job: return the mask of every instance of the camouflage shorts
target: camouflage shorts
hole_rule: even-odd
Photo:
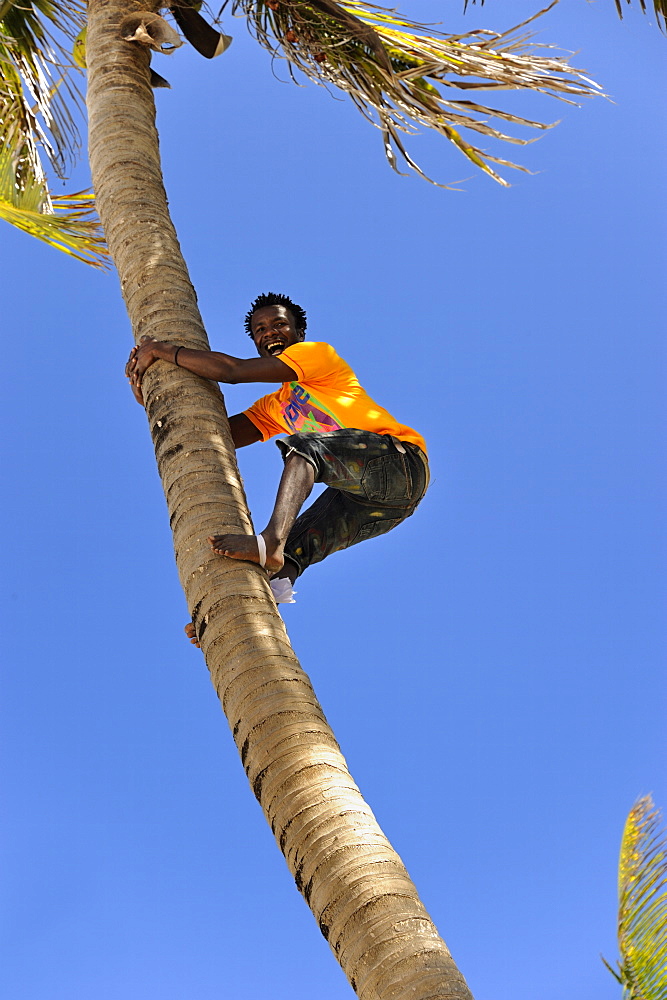
[[[293,434],[276,442],[286,460],[293,453],[299,454],[311,464],[315,471],[315,481],[325,483],[328,487],[315,502],[299,516],[290,533],[285,549],[285,557],[297,566],[300,574],[310,565],[322,560],[332,553],[389,531],[411,515],[424,495],[429,481],[428,459],[417,445],[368,431],[347,428],[325,433],[309,433]]]

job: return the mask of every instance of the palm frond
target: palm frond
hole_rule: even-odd
[[[400,16],[394,11],[359,0],[233,0],[233,12],[246,15],[251,32],[274,56],[286,59],[292,72],[295,68],[320,84],[332,84],[348,94],[363,115],[382,131],[386,156],[395,170],[401,160],[423,177],[427,177],[406,150],[402,137],[426,126],[450,140],[472,163],[501,184],[507,185],[490,164],[526,169],[486,153],[465,139],[459,131],[462,127],[482,135],[522,145],[532,140],[508,136],[488,123],[489,117],[542,130],[550,125],[519,117],[475,102],[445,98],[443,88],[532,90],[568,101],[599,94],[601,89],[579,70],[570,67],[566,57],[544,53],[552,47],[530,43],[530,34],[522,33],[525,26],[547,11],[550,7],[505,33],[478,30],[458,35],[446,35]]]
[[[662,32],[667,30],[667,0],[653,0],[653,5],[658,26]],[[623,7],[620,0],[614,0],[618,16],[623,20]],[[464,14],[468,7],[469,1],[474,7],[478,0],[463,0],[463,8]],[[647,9],[645,0],[639,0],[639,5],[645,15]],[[480,7],[484,7],[484,0],[479,0]],[[631,4],[633,0],[625,0],[626,4]]]
[[[619,864],[619,897],[618,936],[620,956],[618,971],[610,970],[622,984],[625,1000],[667,1000],[667,831],[660,826],[661,816],[649,795],[638,801],[629,814],[623,833]]]
[[[23,136],[18,121],[5,118],[0,134],[0,217],[18,228],[85,263],[104,268],[109,260],[100,224],[95,214],[92,193],[80,192],[70,195],[54,196],[50,193],[35,145],[30,135]],[[0,107],[7,114],[7,103]]]
[[[78,131],[74,120],[80,96],[67,74],[72,65],[72,57],[54,34],[71,42],[85,23],[84,8],[80,0],[0,0],[0,218],[68,254],[95,267],[106,267],[108,258],[100,224],[95,214],[92,196],[88,191],[54,197],[50,192],[40,153],[44,154],[59,177],[63,177],[69,162],[74,158],[79,144]]]
[[[667,31],[667,0],[653,0],[653,4],[657,22],[659,27],[663,32]],[[615,0],[618,15],[622,20],[623,14],[623,10],[621,0]],[[645,0],[639,0],[639,4],[643,12],[646,13],[647,7]],[[625,0],[628,4],[632,4],[632,0]]]
[[[653,4],[659,28],[664,32],[667,28],[667,0],[653,0]],[[623,19],[623,10],[621,0],[614,0],[619,18]],[[643,13],[646,13],[647,7],[645,0],[639,0],[639,4]],[[468,6],[469,0],[464,0],[464,13]],[[470,0],[471,4],[475,5],[478,0]],[[625,0],[628,5],[632,4],[633,0]],[[479,0],[480,6],[484,6],[484,0]]]
[[[70,44],[85,23],[85,6],[81,0],[0,0],[0,86],[13,83],[12,76],[21,80],[24,93],[23,102],[39,125],[38,139],[58,176],[63,177],[78,151],[80,142],[75,119],[81,106],[81,96],[69,72],[73,67]]]

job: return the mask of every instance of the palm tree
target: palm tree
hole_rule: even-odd
[[[629,813],[622,836],[618,880],[619,903],[618,916],[618,938],[620,957],[617,972],[603,959],[606,965],[623,988],[624,1000],[667,1000],[667,833],[660,826],[660,812],[655,807],[651,796],[645,796],[637,802]]]
[[[204,539],[212,533],[253,531],[219,388],[181,369],[159,362],[148,371],[142,388],[174,535],[177,565],[201,646],[249,779],[296,882],[356,992],[361,998],[470,998],[469,989],[419,899],[414,886],[355,785],[306,675],[296,660],[263,573],[257,566],[213,557]],[[338,85],[380,129],[393,167],[402,159],[416,170],[401,136],[420,124],[435,129],[497,181],[491,158],[462,138],[460,127],[502,138],[483,118],[492,113],[486,106],[442,96],[454,74],[460,87],[528,87],[566,98],[593,93],[593,86],[563,61],[530,52],[515,32],[448,37],[430,34],[384,10],[352,0],[341,5],[328,0],[236,0],[260,42],[318,81]],[[128,0],[89,0],[87,23],[89,150],[97,206],[137,341],[143,334],[204,350],[209,346],[167,206],[160,167],[147,42],[159,21],[155,2],[137,19],[137,7]],[[47,39],[46,21],[72,42],[85,23],[76,0],[4,0],[0,5],[0,92],[3,103],[0,152],[9,163],[4,199],[25,228],[91,263],[101,263],[103,252],[87,198],[75,195],[66,207],[34,193],[45,177],[37,151],[41,150],[57,171],[75,140],[63,95],[77,99],[64,74],[68,59]],[[492,112],[503,121],[536,125],[508,113]]]
[[[146,409],[169,509],[180,576],[212,680],[224,708],[252,788],[263,809],[298,886],[359,997],[470,997],[467,986],[426,912],[409,877],[359,793],[308,680],[294,656],[263,572],[258,567],[213,557],[205,537],[219,531],[252,532],[219,388],[181,369],[156,364],[144,384]],[[87,48],[90,161],[97,202],[136,337],[146,334],[204,350],[208,345],[193,291],[168,212],[161,177],[147,49],[122,42],[117,28],[131,7],[126,0],[91,0],[89,13]]]

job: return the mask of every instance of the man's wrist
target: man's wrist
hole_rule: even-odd
[[[176,349],[177,345],[167,342],[161,342],[159,341],[152,345],[153,348],[154,360],[173,361],[174,353]]]

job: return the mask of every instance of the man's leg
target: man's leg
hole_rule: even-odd
[[[315,480],[327,483],[329,487],[313,504],[298,517],[284,547],[285,568],[294,584],[294,565],[299,576],[309,566],[326,558],[332,553],[388,532],[412,514],[425,492],[428,482],[427,461],[413,444],[397,446],[393,439],[354,429],[346,429],[324,435],[314,434],[294,435],[286,440],[285,445],[310,458],[316,470]]]
[[[278,575],[283,575],[286,569],[292,583],[310,566],[323,560],[335,552],[343,550],[364,540],[388,532],[408,516],[414,508],[399,509],[385,505],[359,501],[343,491],[335,488],[328,488],[297,519],[284,547],[285,569]]]
[[[315,478],[315,471],[312,464],[299,454],[291,452],[286,459],[273,512],[267,526],[261,533],[266,546],[266,568],[271,575],[292,577],[292,569],[295,579],[298,570],[291,561],[285,567],[284,546],[301,509],[312,490]],[[214,553],[260,564],[260,558],[257,540],[255,535],[215,535],[208,538]]]

